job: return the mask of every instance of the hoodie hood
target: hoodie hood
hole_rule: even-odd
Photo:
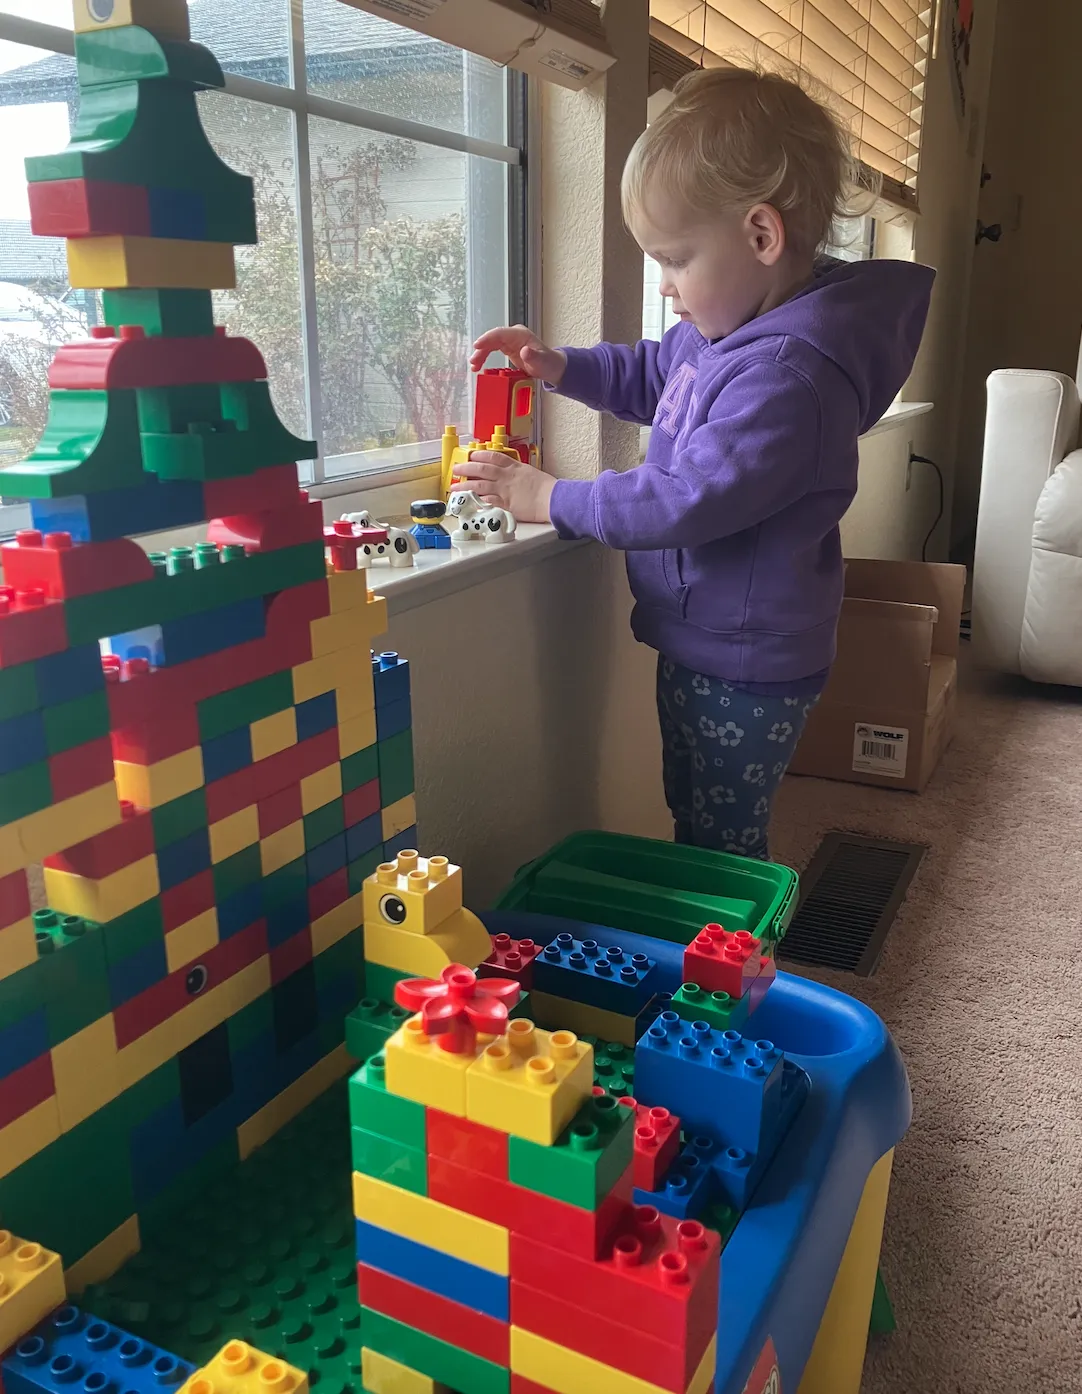
[[[920,342],[928,312],[935,273],[930,267],[908,262],[881,260],[847,263],[824,257],[817,265],[815,278],[807,287],[781,305],[751,321],[712,346],[726,355],[762,340],[784,335],[799,339],[830,360],[850,380],[858,397],[862,433],[876,423],[892,403],[899,387],[908,376]]]

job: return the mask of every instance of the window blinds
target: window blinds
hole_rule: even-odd
[[[703,66],[753,63],[769,67],[773,58],[808,72],[852,131],[857,158],[882,176],[884,198],[915,207],[926,67],[936,0],[650,0],[652,38]]]

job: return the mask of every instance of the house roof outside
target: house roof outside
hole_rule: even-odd
[[[36,236],[31,233],[29,221],[0,217],[0,270],[4,280],[25,285],[38,281],[64,281],[66,277],[66,266],[63,240]]]

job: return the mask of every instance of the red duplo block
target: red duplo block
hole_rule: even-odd
[[[635,1329],[656,1340],[675,1345],[684,1340],[694,1370],[717,1327],[721,1237],[696,1221],[680,1221],[648,1207],[634,1207],[629,1220],[599,1260],[586,1259],[524,1234],[512,1232],[510,1243],[510,1271],[512,1279],[579,1307],[582,1311]]]
[[[65,612],[62,602],[48,600],[40,587],[21,591],[4,583],[0,588],[0,668],[9,668],[68,648]]]
[[[510,1316],[513,1325],[675,1394],[684,1394],[702,1355],[692,1361],[691,1349],[682,1338],[683,1333],[675,1333],[672,1344],[644,1334],[629,1323],[614,1321],[586,1311],[575,1303],[535,1290],[513,1278],[510,1287]]]
[[[213,907],[215,903],[215,889],[212,869],[208,868],[191,878],[160,893],[159,899],[164,929],[168,932],[184,924]]]
[[[349,898],[348,870],[344,867],[309,888],[308,893],[308,911],[310,921],[314,921]]]
[[[150,716],[142,722],[111,731],[111,739],[114,759],[138,765],[150,765],[200,745],[199,724],[194,706],[185,712],[176,714],[166,714],[165,718]]]
[[[510,1394],[555,1394],[555,1392],[520,1374],[511,1372]]]
[[[508,1180],[509,1160],[508,1135],[495,1129],[429,1107],[426,1111],[426,1149],[430,1156],[442,1159],[485,1176],[504,1181]]]
[[[96,881],[154,853],[155,847],[152,821],[149,812],[140,812],[130,802],[122,801],[120,805],[122,819],[120,823],[60,853],[44,858],[46,867],[76,874]]]
[[[683,961],[683,981],[697,984],[707,992],[724,991],[736,1000],[743,997],[759,973],[762,943],[747,931],[727,932],[719,924],[708,924],[685,949]]]
[[[204,516],[209,519],[216,519],[230,515],[286,507],[295,500],[298,490],[298,474],[295,462],[261,468],[249,475],[204,482]]]
[[[52,390],[121,390],[255,381],[267,379],[266,363],[258,349],[247,339],[229,337],[221,326],[211,336],[183,337],[148,336],[140,325],[123,325],[116,336],[113,328],[104,326],[91,331],[92,339],[60,346],[47,375]]]
[[[51,601],[87,595],[153,579],[153,569],[147,555],[138,544],[126,538],[103,542],[73,543],[70,533],[60,532],[45,535],[34,529],[27,529],[16,533],[15,541],[3,545],[0,549],[5,583],[19,590],[41,589]]]
[[[113,1011],[118,1049],[123,1048],[180,1011],[192,1000],[219,986],[268,953],[266,925],[264,920],[259,920],[238,933],[217,944],[192,963],[181,967]]]
[[[0,1079],[0,1130],[10,1123],[55,1094],[55,1087],[51,1054],[46,1052],[19,1069]]]
[[[208,540],[221,544],[241,544],[249,551],[262,552],[275,550],[321,539],[323,535],[323,512],[321,503],[308,499],[306,490],[297,490],[297,497],[292,504],[284,508],[215,518],[208,527]]]
[[[312,942],[310,926],[305,928],[270,950],[271,985],[277,985],[310,962],[312,958]]]
[[[338,728],[332,728],[305,741],[292,746],[206,786],[208,822],[213,823],[267,797],[336,762],[338,758]]]
[[[496,426],[503,427],[509,436],[517,436],[522,429],[524,420],[533,413],[533,383],[528,374],[518,369],[484,369],[475,378],[474,439],[483,442],[491,440]]]
[[[428,1194],[430,1198],[517,1232],[525,1234],[584,1258],[594,1259],[631,1214],[631,1167],[596,1210],[580,1209],[510,1182],[476,1172],[437,1156],[429,1155]]]
[[[31,915],[31,905],[27,878],[25,870],[18,870],[0,878],[0,930]]]
[[[114,777],[112,747],[109,735],[105,735],[95,740],[49,757],[48,764],[54,802],[59,802],[112,781]]]
[[[477,969],[478,977],[498,977],[516,980],[526,991],[532,986],[533,963],[543,947],[530,939],[515,940],[505,933],[491,936],[492,953]]]
[[[284,639],[302,632],[310,647],[309,622],[330,614],[330,596],[326,578],[320,578],[277,594],[268,601],[266,611],[266,633],[269,638]]]
[[[148,189],[143,186],[82,179],[37,182],[28,187],[32,231],[35,235],[66,238],[93,236],[151,236],[151,224]]]
[[[636,1121],[634,1133],[632,1173],[634,1187],[653,1192],[659,1189],[661,1179],[676,1158],[680,1143],[680,1119],[666,1109],[638,1104],[636,1108]]]
[[[362,1263],[358,1263],[358,1290],[360,1302],[369,1308],[505,1368],[510,1364],[510,1326],[493,1317]]]
[[[381,810],[380,792],[378,779],[374,779],[367,783],[343,795],[343,805],[345,825],[348,829]]]
[[[303,817],[302,799],[299,784],[294,784],[258,801],[257,810],[260,839],[266,838],[297,821]]]

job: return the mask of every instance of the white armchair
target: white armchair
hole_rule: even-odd
[[[1082,451],[1079,447],[1081,363],[1078,383],[1059,373],[1010,369],[994,372],[988,380],[987,416],[973,580],[972,621],[974,649],[979,662],[1000,671],[1020,674],[1033,681],[1082,686]]]

